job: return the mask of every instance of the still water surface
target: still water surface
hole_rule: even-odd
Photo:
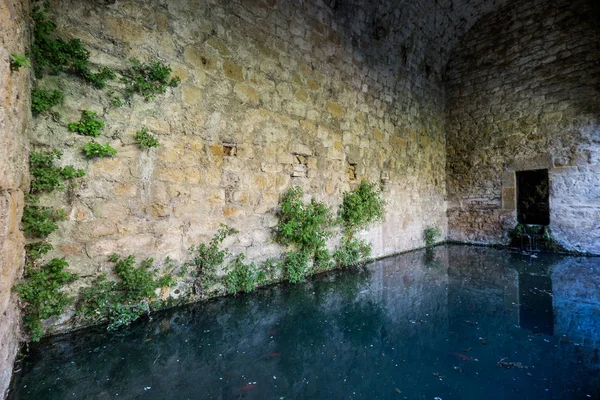
[[[375,262],[363,269],[324,274],[299,285],[270,287],[248,295],[224,298],[155,315],[115,335],[94,329],[58,337],[30,347],[29,355],[17,365],[10,399],[395,399],[600,399],[600,258],[566,257],[539,254],[537,258],[493,249],[461,246],[442,246],[429,253],[418,251]]]

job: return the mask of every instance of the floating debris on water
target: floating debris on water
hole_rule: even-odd
[[[497,365],[502,367],[506,369],[514,368],[521,369],[527,369],[528,367],[523,365],[521,362],[514,362],[504,361],[508,358],[501,358],[497,363]]]

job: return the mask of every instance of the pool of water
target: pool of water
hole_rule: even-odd
[[[444,399],[600,399],[600,258],[566,257],[539,254],[537,258],[493,249],[463,246],[441,246],[431,252],[417,251],[375,262],[361,269],[323,274],[301,284],[268,287],[251,294],[229,297],[153,315],[150,319],[113,335],[97,329],[55,337],[30,347],[28,355],[17,364],[9,399]]]

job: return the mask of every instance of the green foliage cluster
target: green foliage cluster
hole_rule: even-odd
[[[344,235],[339,246],[335,251],[333,256],[338,266],[343,267],[355,266],[365,261],[370,256],[372,248],[370,244],[361,240],[355,239],[354,236],[360,230],[365,229],[372,224],[383,220],[385,212],[385,202],[382,196],[381,190],[376,184],[363,180],[355,189],[344,193],[343,201],[338,212],[338,216],[341,224],[344,228]]]
[[[424,230],[424,239],[426,243],[426,246],[429,247],[434,246],[436,242],[441,236],[441,232],[439,228],[440,227],[435,226],[433,227],[429,227]]]
[[[141,129],[136,132],[135,139],[136,141],[142,149],[157,147],[159,146],[159,142],[153,135],[149,133],[146,127],[142,127]]]
[[[335,260],[340,267],[346,267],[355,266],[359,264],[369,257],[372,249],[371,244],[365,241],[356,239],[346,239],[341,242],[340,247],[335,251],[333,256]]]
[[[123,103],[120,97],[116,96],[112,96],[110,101],[111,105],[112,105],[115,107],[120,107],[124,104]]]
[[[23,321],[24,325],[29,331],[33,341],[39,341],[43,333],[42,320],[61,314],[64,309],[73,300],[61,291],[62,286],[75,280],[77,276],[64,270],[68,265],[64,259],[55,258],[42,265],[38,265],[37,260],[54,248],[44,241],[26,244],[26,262],[24,280],[16,285],[15,289],[25,304]],[[39,205],[39,199],[34,195],[42,192],[47,192],[64,188],[64,181],[85,175],[84,170],[77,170],[71,166],[61,167],[54,166],[54,161],[63,155],[57,151],[48,151],[38,152],[34,151],[30,153],[31,194],[27,195],[22,218],[22,226],[25,236],[29,238],[43,239],[59,228],[57,222],[65,219],[66,215],[63,210],[57,210]]]
[[[309,255],[303,251],[289,251],[285,256],[283,263],[283,268],[289,281],[292,283],[300,282],[305,280],[307,276],[311,275],[314,271],[312,267],[310,267],[308,263],[309,259]]]
[[[33,341],[39,341],[43,333],[42,321],[51,317],[60,315],[66,307],[71,303],[72,299],[60,290],[63,286],[72,282],[78,277],[64,269],[69,266],[64,259],[55,258],[44,264],[36,267],[33,263],[27,265],[24,277],[25,280],[14,286],[21,299],[25,302],[25,310],[24,325],[29,331]]]
[[[133,255],[123,258],[115,254],[111,256],[110,261],[115,263],[114,270],[119,281],[107,280],[106,274],[99,275],[93,282],[91,286],[86,287],[81,290],[80,299],[77,305],[76,313],[82,320],[95,323],[100,322],[108,322],[108,330],[115,330],[122,326],[128,325],[143,315],[150,312],[152,304],[156,299],[155,291],[161,287],[170,286],[173,282],[171,276],[167,275],[157,278],[156,273],[152,268],[154,262],[151,258],[144,260],[137,266]]]
[[[150,310],[152,304],[157,305],[154,292],[158,288],[173,284],[170,276],[156,278],[152,268],[152,259],[145,260],[136,267],[132,256],[122,259],[117,256],[113,258],[118,281],[109,281],[105,274],[97,278],[92,286],[84,289],[77,313],[88,321],[107,320],[110,330],[128,324]],[[39,340],[43,332],[42,320],[61,313],[72,300],[61,291],[62,287],[77,278],[64,270],[68,266],[64,259],[53,259],[43,265],[36,261],[53,249],[51,243],[37,242],[26,245],[26,271],[24,280],[14,287],[26,304],[23,324],[30,330],[33,340]],[[95,73],[90,70],[89,59],[90,54],[79,39],[64,40],[55,34],[56,24],[47,17],[48,2],[44,8],[34,7],[32,14],[34,25],[33,41],[31,54],[36,76],[40,78],[45,74],[71,73],[79,76],[97,88],[104,88],[107,81],[116,77],[115,71],[104,66]],[[135,93],[142,95],[147,101],[166,91],[167,87],[176,87],[181,80],[176,77],[170,78],[171,68],[159,62],[144,63],[134,60],[131,69],[123,75],[126,86],[125,93],[130,96]],[[85,171],[76,169],[71,166],[57,167],[53,163],[63,155],[57,151],[32,152],[30,162],[32,195],[64,188],[64,181],[86,175]],[[59,228],[57,222],[67,217],[63,211],[41,206],[37,197],[28,194],[22,220],[22,228],[27,238],[44,238]],[[211,244],[192,249],[196,256],[194,262],[208,271],[219,260],[223,261],[225,251],[217,248],[224,237],[217,236],[230,234],[234,231],[228,228],[220,231]],[[63,102],[65,94],[61,91],[36,88],[32,90],[32,114],[38,115]],[[102,134],[104,123],[93,111],[83,110],[80,121],[67,124],[69,131],[96,138]],[[82,148],[87,158],[113,156],[117,151],[108,144],[104,145],[92,141]],[[144,127],[135,137],[142,148],[158,147],[158,141]],[[25,55],[12,54],[11,67],[14,71],[23,66],[31,66]],[[119,97],[113,96],[110,101],[112,105],[120,107],[123,103]],[[242,256],[238,264],[243,263]]]
[[[197,293],[202,290],[206,290],[217,281],[217,267],[221,265],[226,257],[229,253],[227,249],[221,249],[221,244],[227,237],[237,233],[236,230],[223,224],[222,223],[220,228],[212,238],[208,245],[202,243],[197,246],[191,246],[189,250],[192,259],[186,264],[194,269],[192,273],[195,278],[195,289]]]
[[[64,93],[59,90],[49,90],[37,88],[34,88],[31,93],[32,99],[32,105],[31,107],[33,115],[38,115],[49,110],[53,107],[62,103],[64,99]]]
[[[385,209],[385,202],[382,197],[381,190],[373,183],[363,180],[356,188],[349,192],[344,192],[343,200],[338,213],[343,225],[347,231],[354,232],[363,229],[376,222],[383,221]]]
[[[57,222],[65,219],[66,215],[63,210],[55,210],[49,207],[45,207],[37,205],[26,204],[24,208],[22,219],[22,226],[25,236],[32,238],[44,238],[46,237],[58,229]]]
[[[81,118],[79,122],[73,122],[68,124],[68,129],[72,132],[76,132],[82,135],[87,136],[96,137],[100,136],[104,127],[104,122],[98,118],[97,113],[87,110],[83,110]]]
[[[81,77],[96,87],[101,88],[105,87],[107,80],[115,77],[114,72],[106,67],[102,68],[98,73],[92,73],[89,67],[89,58],[90,54],[79,39],[65,40],[56,36],[55,31],[57,25],[46,16],[47,8],[34,7],[32,14],[34,25],[32,51],[35,73],[38,78],[42,77],[44,73],[57,74],[61,72],[73,73]]]
[[[302,201],[303,192],[300,187],[294,187],[285,192],[280,202],[279,222],[276,228],[276,239],[280,244],[297,246],[299,249],[312,253],[317,249],[325,246],[326,241],[332,234],[330,228],[333,222],[331,214],[325,203],[317,201],[313,198],[310,203],[306,204]]]
[[[76,169],[71,165],[64,167],[58,167],[54,166],[54,161],[59,159],[63,156],[61,152],[53,150],[54,151],[46,151],[38,152],[34,151],[30,153],[30,173],[32,177],[31,184],[31,193],[48,192],[58,189],[64,189],[64,181],[80,177],[85,176],[85,171],[81,169]]]
[[[19,69],[24,66],[27,67],[31,67],[31,64],[29,59],[26,55],[22,54],[12,53],[11,52],[10,67],[12,71],[16,71]]]
[[[154,100],[157,94],[161,94],[165,93],[168,87],[177,87],[180,82],[180,77],[170,77],[173,68],[158,61],[152,61],[148,63],[143,63],[136,59],[132,59],[133,66],[126,72],[123,79],[126,85],[126,95],[129,97],[134,94],[138,94],[143,97],[147,101]]]
[[[109,157],[117,154],[117,150],[112,147],[108,144],[103,145],[99,143],[92,141],[83,146],[83,150],[87,158],[96,158]]]
[[[49,243],[45,242],[33,242],[35,243],[30,243],[25,246],[27,262],[28,264],[33,262],[39,259],[50,251],[55,248]]]
[[[538,238],[541,248],[540,250],[563,253],[575,253],[568,250],[554,239],[552,232],[549,226],[534,225],[518,223],[508,234],[511,241],[510,245],[514,247],[520,247],[525,239],[526,243],[533,237]]]
[[[248,264],[244,262],[246,256],[242,253],[235,257],[233,261],[228,266],[228,272],[225,278],[225,285],[229,293],[246,292],[252,292],[257,285],[263,285],[269,276],[269,271],[256,265],[253,263]]]
[[[308,204],[302,201],[303,192],[301,188],[294,187],[285,192],[280,202],[279,221],[275,231],[275,238],[278,243],[288,246],[293,246],[298,250],[287,254],[283,266],[291,282],[295,282],[303,279],[314,272],[314,268],[308,264],[312,257],[313,264],[326,265],[330,262],[324,258],[328,253],[326,249],[326,240],[332,236],[331,228],[334,222],[331,214],[325,203],[312,199]]]

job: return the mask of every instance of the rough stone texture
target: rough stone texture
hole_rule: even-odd
[[[447,172],[449,239],[485,243],[504,243],[504,233],[516,226],[514,171],[549,168],[550,192],[550,226],[556,239],[568,249],[600,254],[600,96],[598,82],[600,75],[600,44],[599,14],[594,2],[585,0],[569,1],[534,0],[525,2],[513,2],[478,22],[454,51],[446,71],[447,87]]]
[[[406,7],[407,31],[388,32],[373,46],[373,13],[386,11],[378,8],[365,13],[340,5],[333,8],[318,1],[302,2],[154,0],[102,4],[90,1],[54,1],[52,13],[63,36],[81,38],[92,52],[92,63],[122,70],[128,67],[130,57],[148,61],[156,57],[171,65],[183,83],[148,104],[136,96],[130,105],[111,107],[107,90],[97,90],[71,76],[46,77],[38,83],[43,87],[63,86],[66,95],[65,104],[57,109],[61,120],[46,115],[36,118],[32,143],[35,148],[57,148],[64,152],[62,163],[88,170],[75,189],[41,199],[44,203],[65,208],[69,217],[49,239],[56,249],[49,257],[66,256],[72,270],[83,276],[74,287],[88,283],[99,270],[108,270],[107,257],[112,253],[152,256],[160,263],[167,255],[176,260],[185,260],[189,246],[207,241],[223,222],[237,228],[241,233],[224,244],[234,253],[245,252],[249,260],[262,260],[282,254],[269,233],[277,221],[275,213],[281,193],[295,184],[303,187],[308,195],[324,200],[335,209],[345,192],[363,179],[385,183],[384,197],[388,203],[386,221],[362,235],[373,242],[373,256],[381,256],[423,246],[423,228],[434,225],[446,231],[445,178],[444,94],[440,76],[447,51],[442,51],[442,44],[431,45],[434,24],[427,9]],[[85,161],[80,149],[89,139],[67,131],[66,123],[78,120],[82,109],[94,110],[107,122],[100,142],[108,142],[120,152],[114,158]],[[160,140],[160,148],[141,152],[132,137],[144,125]],[[404,50],[398,52],[398,42],[411,42]],[[431,24],[423,34],[419,24]],[[109,83],[118,92],[119,82]]]
[[[11,378],[13,361],[17,352],[19,340],[20,318],[17,297],[11,290],[14,283],[22,275],[24,239],[19,227],[24,201],[23,192],[28,186],[27,161],[27,142],[26,129],[30,119],[29,104],[30,80],[28,67],[24,67],[16,71],[10,71],[10,53],[24,54],[27,48],[28,38],[28,30],[24,16],[28,8],[28,1],[7,0],[2,2],[0,9],[0,141],[0,330],[0,398],[5,395]]]

